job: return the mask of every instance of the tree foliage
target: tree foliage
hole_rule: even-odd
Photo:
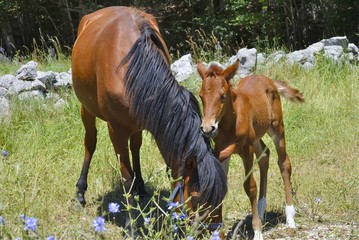
[[[86,14],[107,6],[119,5],[139,7],[156,16],[158,20],[162,33],[172,53],[182,53],[190,51],[191,47],[187,40],[201,41],[201,37],[196,36],[195,31],[199,30],[206,36],[214,36],[217,42],[222,43],[230,51],[241,46],[257,47],[262,48],[276,45],[292,49],[298,49],[319,40],[337,35],[346,35],[353,43],[358,43],[358,1],[346,0],[314,0],[310,1],[296,0],[189,0],[182,1],[176,0],[15,0],[0,0],[0,27],[1,33],[0,46],[5,47],[8,53],[34,48],[34,40],[46,46],[51,44],[48,39],[55,36],[62,45],[71,47],[76,39],[76,29],[82,16]]]

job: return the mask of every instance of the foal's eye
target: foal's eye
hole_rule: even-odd
[[[226,94],[222,94],[220,97],[220,100],[224,101],[226,98]]]

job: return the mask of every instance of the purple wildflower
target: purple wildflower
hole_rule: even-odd
[[[95,232],[101,232],[106,230],[105,225],[105,219],[103,217],[99,216],[93,221],[93,224],[92,222]]]
[[[29,231],[35,232],[37,227],[37,219],[33,217],[24,217],[25,226],[24,228],[25,232],[27,230],[31,230]]]
[[[177,208],[179,205],[179,203],[177,202],[171,202],[167,204],[168,210],[171,210],[173,208]]]
[[[3,157],[7,157],[9,153],[7,152],[9,151],[3,150],[2,149],[1,153]]]
[[[110,213],[119,213],[120,211],[120,205],[118,203],[110,202],[108,208]]]
[[[1,225],[5,226],[5,218],[1,216],[0,217],[0,227]]]
[[[148,225],[150,222],[151,218],[149,217],[145,217],[144,220],[145,225]]]
[[[187,240],[194,240],[196,239],[192,236],[187,236]]]
[[[179,219],[179,215],[175,212],[173,212],[172,215],[172,219]]]
[[[184,215],[183,212],[179,217],[180,220],[183,220],[187,217],[185,213]]]
[[[220,240],[219,231],[214,231],[212,237],[211,236],[210,240]]]
[[[319,197],[317,197],[315,201],[317,204],[321,203],[321,198]]]
[[[173,231],[176,232],[178,231],[178,227],[176,225],[172,225]]]
[[[55,236],[51,235],[47,237],[46,240],[55,240]]]

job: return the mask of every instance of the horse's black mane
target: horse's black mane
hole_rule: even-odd
[[[213,155],[208,139],[203,136],[200,132],[201,118],[199,104],[193,94],[178,84],[171,72],[165,52],[166,47],[162,43],[161,38],[148,22],[144,21],[140,24],[141,35],[135,43],[129,52],[121,62],[119,68],[128,63],[125,76],[126,86],[126,92],[130,99],[130,112],[136,117],[143,128],[148,130],[154,136],[161,153],[167,164],[170,168],[180,166],[182,176],[185,170],[185,161],[191,157],[195,157],[197,161],[199,181],[197,185],[201,193],[200,202],[203,203],[207,202],[215,206],[221,203],[227,190],[226,176],[218,161]]]

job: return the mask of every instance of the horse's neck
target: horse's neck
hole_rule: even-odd
[[[232,126],[236,125],[235,124],[236,118],[235,110],[234,109],[233,102],[235,95],[235,93],[231,90],[230,90],[228,95],[229,99],[227,99],[227,100],[224,107],[224,114],[222,118],[220,123],[220,127],[230,131]]]

